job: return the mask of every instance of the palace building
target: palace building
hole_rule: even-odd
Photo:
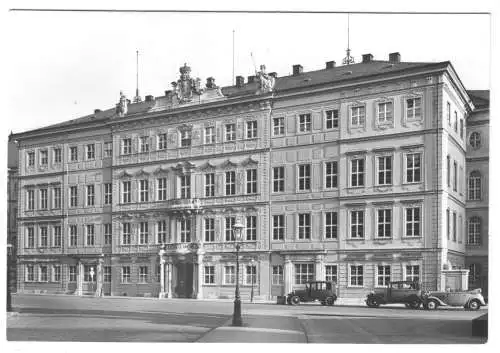
[[[280,77],[264,68],[246,80],[238,75],[234,86],[219,87],[211,76],[203,83],[192,77],[188,65],[180,67],[180,77],[163,96],[129,101],[122,92],[117,106],[73,120],[13,135],[18,147],[18,292],[202,298],[233,298],[236,279],[236,260],[233,227],[238,221],[244,225],[240,254],[240,279],[242,299],[248,299],[253,288],[256,299],[274,299],[311,280],[336,280],[340,298],[362,298],[374,287],[386,285],[389,280],[412,279],[421,281],[426,289],[443,289],[455,286],[446,273],[467,268],[471,263],[466,253],[470,248],[471,215],[483,211],[484,204],[466,208],[467,188],[475,171],[488,175],[479,165],[484,159],[466,146],[473,130],[483,129],[483,125],[470,123],[476,96],[467,92],[450,62],[403,62],[399,53],[391,53],[387,60],[375,60],[371,54],[364,54],[360,63],[337,66],[332,60],[319,70],[305,72],[301,65],[294,65],[292,75]],[[482,188],[483,201],[487,203],[486,190]],[[481,214],[481,222],[487,222],[487,214]]]

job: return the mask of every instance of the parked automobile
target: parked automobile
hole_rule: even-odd
[[[450,291],[439,292],[435,291],[428,292],[423,294],[423,300],[424,308],[429,310],[433,310],[440,306],[461,306],[467,309],[474,310],[478,310],[481,306],[485,306],[486,304],[483,297],[481,293],[481,289],[476,289],[469,291],[460,291],[456,292]]]
[[[304,289],[300,289],[294,290],[287,295],[287,303],[291,305],[297,305],[301,302],[308,302],[319,301],[323,305],[328,305],[333,306],[337,298],[337,288],[335,282],[323,281],[314,281],[306,284]]]
[[[383,304],[388,304],[401,303],[414,309],[418,309],[422,303],[421,294],[422,296],[421,286],[419,282],[415,281],[394,281],[389,283],[387,287],[380,288],[376,288],[368,294],[365,301],[368,307],[377,307]]]

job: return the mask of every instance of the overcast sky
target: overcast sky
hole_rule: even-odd
[[[148,13],[12,12],[8,12],[8,69],[7,73],[8,93],[7,109],[9,116],[8,128],[16,133],[89,114],[96,108],[103,109],[111,108],[118,101],[120,89],[131,99],[135,93],[136,50],[139,50],[139,86],[141,95],[161,96],[178,77],[178,69],[185,62],[192,67],[192,75],[200,77],[204,83],[207,77],[214,76],[218,85],[230,85],[232,81],[232,33],[235,29],[235,75],[252,76],[254,68],[250,53],[254,53],[255,65],[266,64],[268,71],[275,71],[281,76],[289,74],[293,64],[301,64],[305,71],[321,69],[329,59],[341,63],[347,44],[347,14],[224,14]],[[490,15],[351,14],[350,19],[350,44],[353,56],[359,62],[363,53],[372,53],[376,59],[386,60],[390,52],[400,51],[403,61],[451,61],[468,89],[489,89]]]

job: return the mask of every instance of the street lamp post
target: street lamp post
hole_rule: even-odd
[[[256,274],[256,270],[254,275],[254,267],[255,261],[252,257],[251,262],[251,272],[252,270],[251,277],[251,300],[250,298],[251,303],[253,303],[254,293],[254,283]]]
[[[6,308],[7,312],[11,312],[12,310],[11,297],[11,285],[10,281],[11,273],[10,275],[11,269],[11,260],[13,249],[13,248],[12,244],[7,244],[7,299]]]
[[[235,295],[233,315],[232,326],[242,326],[241,307],[241,302],[239,290],[239,254],[241,238],[242,230],[245,226],[239,222],[233,226],[233,231],[236,250],[236,282]]]

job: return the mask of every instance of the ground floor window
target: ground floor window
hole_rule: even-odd
[[[44,265],[40,265],[39,268],[39,281],[42,282],[48,282],[48,267]]]
[[[131,282],[130,271],[130,267],[128,266],[124,266],[122,267],[121,276],[122,274],[121,282],[124,283],[129,283]]]
[[[52,274],[53,276],[52,281],[55,282],[60,282],[61,280],[61,267],[58,265],[54,265],[53,268]]]
[[[34,280],[34,266],[32,265],[26,265],[26,281],[29,282],[33,282]]]
[[[350,276],[349,282],[350,286],[355,287],[362,287],[363,285],[363,266],[361,265],[351,265],[350,268]]]
[[[107,283],[111,283],[111,266],[104,266],[104,282]]]
[[[234,284],[236,283],[235,278],[236,280],[235,271],[235,266],[225,266],[224,269],[224,284]]]
[[[327,281],[331,281],[337,283],[338,283],[337,272],[337,265],[326,265],[325,268],[325,280]]]
[[[304,284],[313,280],[314,278],[314,264],[295,264],[295,284]]]
[[[69,281],[72,282],[76,282],[77,278],[77,266],[71,265],[73,266],[69,266]]]
[[[472,284],[478,280],[480,275],[480,266],[477,264],[473,263],[468,266],[469,270],[469,283]]]
[[[139,283],[147,283],[148,281],[148,267],[146,266],[140,266],[139,269]]]
[[[283,285],[284,276],[283,271],[283,266],[281,265],[274,265],[272,268],[272,285]]]
[[[406,268],[406,275],[405,279],[411,281],[417,281],[417,283],[420,279],[419,272],[419,265],[407,265]]]
[[[255,284],[256,282],[256,266],[250,265],[246,267],[245,280],[245,284],[250,285]]]
[[[386,286],[388,286],[391,278],[391,269],[390,265],[380,265],[378,266],[377,267],[377,286],[381,287]]]
[[[204,269],[204,284],[215,284],[215,267],[213,266],[205,266]]]

